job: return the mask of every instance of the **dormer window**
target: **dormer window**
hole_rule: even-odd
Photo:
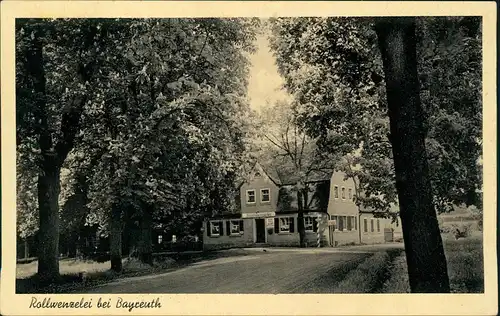
[[[262,189],[260,190],[261,194],[261,202],[267,203],[265,202],[270,202],[270,189]]]
[[[348,196],[349,200],[352,200],[352,188],[349,188],[348,191]]]
[[[246,200],[248,204],[254,204],[256,202],[255,191],[256,190],[247,190],[246,193]]]
[[[339,193],[338,186],[334,186],[334,198],[337,199],[339,198]]]
[[[341,190],[341,196],[344,201],[346,197],[345,187],[342,187]]]

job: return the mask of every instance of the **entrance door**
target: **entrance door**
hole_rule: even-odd
[[[255,219],[256,229],[256,243],[264,243],[266,242],[265,227],[265,220],[263,219]]]
[[[384,228],[384,236],[385,242],[393,242],[394,238],[393,229],[391,228]]]

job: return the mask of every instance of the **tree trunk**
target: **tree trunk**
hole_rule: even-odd
[[[140,222],[141,235],[138,249],[138,253],[140,261],[147,264],[151,265],[153,264],[152,255],[152,220],[151,207],[147,206],[144,209],[142,218]]]
[[[60,168],[56,166],[54,162],[50,162],[48,157],[45,157],[44,167],[41,174],[38,178],[38,193],[39,215],[39,243],[38,248],[39,252],[38,257],[38,274],[42,282],[53,282],[57,280],[59,276],[59,207],[58,203],[60,188],[59,175],[60,177]]]
[[[35,125],[38,135],[38,142],[41,151],[41,155],[39,161],[40,172],[38,180],[39,232],[38,259],[38,274],[42,282],[51,282],[56,280],[59,276],[59,205],[58,207],[60,166],[57,155],[54,151],[52,136],[48,127],[46,96],[46,82],[43,55],[43,45],[41,39],[44,35],[43,30],[40,28],[34,30],[30,44],[27,48],[26,53],[26,64],[27,72],[31,80],[30,88],[34,91],[33,98],[34,106],[37,110],[37,124]]]
[[[122,234],[122,254],[125,256],[129,256],[130,254],[130,247],[131,249],[130,242],[130,233],[131,229],[130,227],[129,220],[127,217],[127,215],[125,215],[124,226]]]
[[[25,238],[24,241],[24,257],[25,259],[29,257],[28,238]]]
[[[442,293],[450,291],[446,260],[436,214],[434,207],[425,145],[425,138],[423,110],[420,102],[415,40],[415,22],[413,18],[388,18],[377,22],[376,29],[383,61],[385,76],[391,136],[396,176],[396,183],[399,200],[403,232],[411,291],[415,293]]]
[[[118,272],[122,272],[122,233],[121,210],[117,205],[113,205],[111,212],[110,219],[110,233],[109,238],[110,246],[110,250],[111,270]]]
[[[75,232],[71,232],[70,235],[70,242],[68,245],[68,257],[73,258],[77,257],[76,256],[77,251],[76,251],[78,243],[78,233],[77,231]]]
[[[297,220],[300,244],[300,247],[305,247],[305,232],[304,217],[304,213],[303,200],[302,191],[299,189],[297,192],[298,213],[298,218]]]

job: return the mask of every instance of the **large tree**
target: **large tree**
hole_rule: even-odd
[[[365,193],[363,204],[384,210],[389,210],[390,202],[402,201],[397,195],[395,159],[393,124],[387,114],[386,75],[378,39],[372,19],[336,18],[310,18],[290,19],[273,19],[271,42],[277,59],[280,72],[285,77],[285,86],[297,101],[299,120],[311,137],[317,137],[320,150],[352,155],[350,161],[359,165],[353,174],[360,176],[361,188]],[[450,210],[455,203],[480,204],[479,189],[481,185],[478,161],[480,157],[481,115],[480,18],[450,18],[418,18],[416,25],[416,57],[418,96],[422,101],[422,129],[428,151],[424,151],[431,171],[428,175],[431,182],[431,201],[439,212]],[[444,277],[440,279],[442,286],[429,286],[429,292],[446,290]],[[444,276],[439,253],[443,249],[437,249],[434,257],[440,266],[438,275]],[[428,229],[435,242],[439,245],[434,226],[430,225]],[[422,291],[422,287],[412,281],[412,290]],[[418,278],[415,269],[410,269],[414,281]]]
[[[450,292],[446,260],[434,205],[425,144],[424,115],[420,100],[415,37],[415,23],[413,18],[392,18],[376,22],[376,28],[383,60],[391,131],[390,137],[393,150],[396,175],[396,185],[398,193],[410,286],[412,292]]]
[[[201,222],[205,213],[230,208],[235,170],[244,147],[242,141],[245,131],[242,119],[249,107],[245,99],[248,67],[246,52],[251,52],[257,21],[249,19],[114,19],[22,20],[17,27],[17,62],[18,170],[20,197],[29,197],[20,204],[20,232],[32,232],[37,217],[33,203],[39,203],[40,238],[39,273],[43,279],[52,280],[58,277],[59,210],[68,227],[81,225],[83,216],[88,224],[100,224],[103,234],[110,236],[112,270],[121,271],[121,234],[125,215],[139,221],[141,229],[138,242],[138,252],[143,261],[151,263],[151,230],[154,220],[189,217],[196,222]],[[62,180],[65,187],[61,199],[65,207],[59,207],[60,177],[61,168],[70,171]],[[36,189],[33,184],[35,176],[39,185]]]
[[[310,182],[329,178],[334,169],[336,159],[321,153],[317,148],[316,140],[308,136],[296,122],[296,115],[290,103],[279,100],[276,104],[266,107],[259,116],[260,123],[257,129],[257,136],[260,141],[259,151],[257,153],[257,158],[260,164],[273,170],[282,184],[293,184],[298,206],[298,229],[301,247],[305,247],[305,237],[304,214],[310,199]]]
[[[108,95],[106,99],[116,99],[107,107],[109,114],[102,117],[104,126],[110,127],[106,139],[109,144],[108,153],[98,166],[94,183],[91,189],[91,204],[94,210],[89,220],[99,223],[110,232],[113,270],[119,270],[121,225],[123,216],[134,217],[139,223],[141,232],[136,251],[142,261],[152,263],[151,231],[154,221],[167,225],[172,221],[182,219],[183,223],[195,225],[211,212],[231,208],[231,196],[237,162],[242,151],[242,139],[244,127],[241,120],[248,106],[244,98],[246,93],[246,78],[248,63],[244,53],[252,50],[256,21],[244,19],[153,19],[132,21],[133,37],[120,61],[128,67],[115,68],[114,95]]]
[[[21,19],[16,21],[16,94],[18,165],[20,176],[30,172],[37,177],[36,197],[39,215],[38,274],[42,280],[52,281],[59,276],[58,252],[59,238],[59,213],[60,171],[69,153],[74,147],[76,138],[81,129],[81,118],[85,108],[89,104],[95,90],[93,85],[96,71],[114,41],[106,36],[106,24],[97,24],[85,19],[66,20]],[[20,179],[20,184],[27,183],[27,191],[33,192],[33,188],[30,184],[30,178]]]
[[[285,86],[295,99],[299,122],[311,137],[318,137],[318,148],[324,152],[332,151],[337,154],[354,154],[353,162],[362,167],[356,171],[363,190],[368,193],[362,204],[389,210],[391,202],[397,202],[392,150],[389,138],[389,119],[386,112],[387,104],[382,60],[372,19],[350,18],[308,18],[292,19],[272,19],[271,45],[276,56],[279,69],[285,80]],[[433,190],[434,204],[439,212],[450,211],[454,203],[481,206],[479,190],[481,186],[481,169],[478,163],[481,153],[481,36],[480,19],[474,17],[418,18],[416,24],[417,56],[421,97],[424,110],[426,138]]]

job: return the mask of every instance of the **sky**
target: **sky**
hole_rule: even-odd
[[[250,101],[250,107],[258,112],[268,104],[272,104],[279,100],[288,99],[289,97],[287,93],[281,89],[283,82],[283,78],[279,75],[277,67],[275,63],[275,59],[270,49],[268,40],[265,34],[258,36],[256,41],[257,49],[256,53],[250,57],[251,64],[249,81],[248,94]]]

